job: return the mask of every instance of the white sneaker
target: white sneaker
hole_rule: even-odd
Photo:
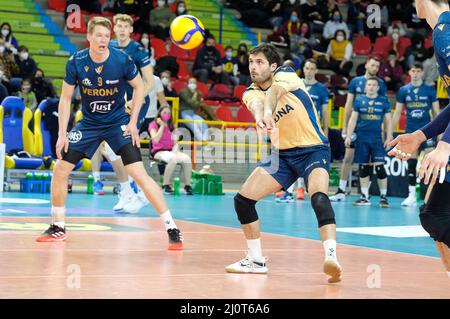
[[[336,194],[330,197],[329,198],[331,202],[337,202],[344,201],[346,197],[345,193],[341,192],[337,192]]]
[[[331,277],[327,279],[329,283],[336,283],[341,281],[342,269],[342,268],[337,261],[338,260],[332,259],[326,259],[324,263],[323,269],[324,273]]]
[[[401,206],[412,207],[418,206],[417,205],[416,198],[411,196],[408,196],[401,204]]]
[[[248,254],[245,258],[237,262],[230,265],[225,268],[227,272],[232,273],[246,273],[265,274],[268,272],[268,268],[266,264],[267,259],[266,257],[264,262],[257,262],[252,260]]]
[[[118,211],[123,210],[126,204],[133,201],[135,196],[136,196],[134,192],[130,191],[128,192],[122,191],[118,193],[119,200],[118,202],[113,208],[114,211]]]
[[[149,203],[142,191],[141,191],[132,198],[132,200],[125,204],[123,210],[126,212],[134,214],[139,212],[143,207],[149,204]]]

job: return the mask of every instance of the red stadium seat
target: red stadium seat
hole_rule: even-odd
[[[247,107],[243,105],[238,109],[237,113],[237,117],[236,121],[241,122],[255,122],[255,120],[252,114],[247,108]]]
[[[356,55],[369,55],[372,49],[372,45],[369,37],[365,36],[359,36],[355,38],[353,45],[353,50]]]
[[[221,58],[223,58],[225,55],[225,49],[221,44],[217,43],[215,47],[217,48],[220,53]]]
[[[206,84],[201,82],[197,82],[197,88],[201,91],[203,99],[207,97],[209,93],[209,89],[207,85]]]
[[[401,57],[405,55],[406,50],[411,44],[411,40],[407,37],[400,37],[399,42],[397,48],[398,49],[398,53],[399,57]]]
[[[48,4],[48,8],[54,10],[58,12],[64,12],[65,10],[66,4],[66,0],[49,0]]]
[[[432,39],[433,38],[427,37],[429,38],[425,38],[424,43],[424,47],[427,49],[433,46]]]
[[[393,46],[392,39],[390,36],[383,36],[385,37],[380,37],[376,39],[372,53],[372,55],[375,55],[381,57],[382,59],[386,59],[389,53]]]
[[[186,65],[181,59],[177,59],[177,62],[179,66],[178,77],[178,79],[182,80],[186,80],[187,81],[190,77],[190,75],[188,69]]]
[[[233,96],[241,100],[244,92],[245,92],[246,88],[246,86],[244,85],[236,85],[233,92]]]
[[[221,93],[225,94],[231,97],[231,91],[228,85],[220,83],[216,83],[215,85],[214,83],[214,89]]]
[[[171,42],[170,47],[170,52],[169,50],[168,54],[182,60],[189,60],[189,57],[188,50],[183,49]]]
[[[179,94],[181,90],[187,87],[187,82],[185,81],[177,80],[173,82],[172,87],[175,91]]]
[[[235,120],[231,112],[231,109],[227,107],[223,106],[219,106],[216,110],[216,114],[218,118],[222,121],[229,122],[234,122]]]
[[[166,43],[162,40],[158,38],[153,38],[149,41],[151,41],[151,45],[154,50],[155,59],[157,59],[163,56],[166,56],[168,53],[166,49]]]

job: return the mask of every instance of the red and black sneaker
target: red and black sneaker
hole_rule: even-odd
[[[65,241],[67,237],[65,228],[62,228],[54,224],[51,224],[49,228],[39,236],[36,240],[38,242],[48,242]]]
[[[179,229],[173,228],[168,230],[169,242],[168,250],[182,250],[183,248],[183,240],[182,235]]]

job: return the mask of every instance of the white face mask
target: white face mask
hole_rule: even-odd
[[[187,9],[183,6],[179,6],[177,10],[179,14],[181,14],[185,12],[186,10]]]
[[[0,54],[4,52],[5,50],[5,46],[0,46]]]
[[[189,83],[188,86],[189,90],[194,91],[195,91],[197,87],[196,83]]]
[[[161,81],[164,86],[167,86],[169,83],[169,79],[164,77],[165,78],[161,78]]]
[[[227,51],[226,53],[226,57],[229,59],[231,59],[233,54],[232,51]]]
[[[146,46],[149,44],[149,39],[147,38],[142,38],[141,41],[142,44]]]
[[[396,32],[392,34],[392,38],[395,40],[399,39],[399,34]]]
[[[158,7],[163,7],[165,5],[165,1],[158,1],[157,4],[158,2]]]
[[[28,52],[23,52],[19,54],[20,58],[24,60],[27,60],[29,55]]]
[[[10,32],[8,29],[2,29],[1,32],[4,37],[8,36]]]
[[[336,39],[338,42],[342,42],[344,39],[345,38],[341,35],[338,35],[336,38]]]

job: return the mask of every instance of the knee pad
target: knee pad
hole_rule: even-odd
[[[134,146],[130,143],[128,143],[120,148],[118,152],[122,159],[124,166],[138,162],[142,161],[142,159],[140,151],[136,146]]]
[[[119,158],[112,149],[109,145],[109,144],[105,142],[105,152],[110,161],[113,162],[117,160]]]
[[[235,211],[236,211],[239,220],[242,225],[248,224],[254,222],[258,220],[258,217],[255,206],[257,201],[249,199],[243,196],[238,193],[234,198]]]
[[[387,174],[384,166],[383,164],[381,165],[379,165],[375,166],[375,169],[378,179],[383,179],[387,178]]]
[[[417,159],[409,159],[407,160],[408,166],[408,177],[409,185],[411,186],[415,186],[416,184],[416,175]]]
[[[328,196],[321,192],[313,194],[311,198],[311,202],[312,206],[317,218],[319,228],[325,225],[330,224],[336,224],[335,219],[335,215]]]
[[[364,178],[370,176],[372,172],[372,166],[367,164],[360,164],[359,167],[359,176],[360,178]]]

